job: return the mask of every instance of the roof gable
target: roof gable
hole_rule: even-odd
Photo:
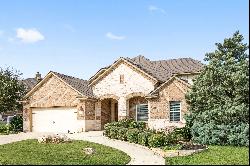
[[[130,67],[135,71],[141,74],[145,77],[154,82],[155,84],[157,81],[157,79],[150,74],[141,69],[137,66],[129,61],[128,60],[128,59],[122,57],[120,58],[116,61],[108,68],[103,72],[94,78],[90,80],[90,84],[89,85],[91,86],[95,84],[101,80],[106,76],[112,72],[117,66],[123,63],[124,64],[125,64]]]
[[[84,80],[69,76],[55,72],[51,71],[44,77],[44,79],[37,84],[26,94],[24,98],[26,98],[30,96],[32,94],[42,85],[49,79],[52,75],[64,82],[65,84],[78,93],[78,94],[83,96],[86,97],[94,98],[94,96],[91,88],[88,87],[88,81]]]
[[[158,92],[165,88],[167,86],[172,82],[175,80],[176,80],[181,83],[185,85],[189,88],[191,87],[191,84],[188,83],[175,76],[173,76],[170,78],[165,82],[158,87],[147,95],[147,98],[152,98],[153,96],[153,98],[158,96]]]

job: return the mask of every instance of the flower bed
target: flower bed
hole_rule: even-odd
[[[131,119],[126,119],[116,122],[109,123],[104,126],[104,136],[113,139],[118,139],[124,141],[128,141],[128,142],[142,145],[152,150],[156,153],[164,157],[167,156],[176,156],[187,155],[198,152],[207,148],[203,145],[192,144],[190,141],[189,143],[190,137],[189,130],[185,127],[183,128],[169,127],[165,129],[156,131],[157,130],[151,130],[147,128],[145,122],[137,122]]]

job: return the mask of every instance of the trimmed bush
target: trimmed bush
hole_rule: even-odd
[[[0,133],[5,134],[7,133],[7,129],[8,130],[6,125],[4,124],[0,124]]]
[[[129,128],[130,124],[131,123],[135,120],[131,119],[121,119],[123,120],[119,120],[117,126],[118,124],[118,128],[119,127]]]
[[[114,139],[118,139],[118,132],[120,129],[120,127],[111,127],[110,129],[110,133],[109,134],[110,138]]]
[[[121,140],[126,141],[127,139],[127,135],[126,134],[128,130],[129,129],[122,127],[124,128],[120,128],[118,131],[118,139]]]
[[[142,132],[138,134],[138,143],[145,146],[148,146],[148,141],[149,137],[154,133],[148,132]]]
[[[144,122],[137,122],[137,128],[140,130],[145,130],[146,128],[146,123]]]
[[[165,134],[153,134],[149,137],[148,142],[149,146],[152,147],[160,147],[165,145],[166,143],[166,138]]]
[[[129,129],[126,134],[127,136],[127,140],[132,143],[137,143],[138,142],[138,138],[139,130],[137,129]]]

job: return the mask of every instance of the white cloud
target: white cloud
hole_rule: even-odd
[[[22,42],[27,43],[34,43],[45,39],[45,37],[37,30],[35,28],[29,29],[18,28],[16,31],[17,34],[16,35],[17,38],[21,39]]]
[[[127,37],[123,36],[120,36],[112,34],[114,33],[109,32],[107,34],[106,32],[106,37],[110,39],[117,40],[123,40]]]
[[[162,13],[162,14],[166,14],[166,11],[163,9],[156,6],[150,5],[148,8],[148,9],[150,12],[154,12],[158,11]]]

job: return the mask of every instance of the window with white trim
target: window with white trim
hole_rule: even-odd
[[[148,121],[148,104],[137,104],[136,107],[136,121]]]
[[[180,120],[181,108],[180,108],[181,106],[180,101],[170,101],[170,122],[179,122]]]

